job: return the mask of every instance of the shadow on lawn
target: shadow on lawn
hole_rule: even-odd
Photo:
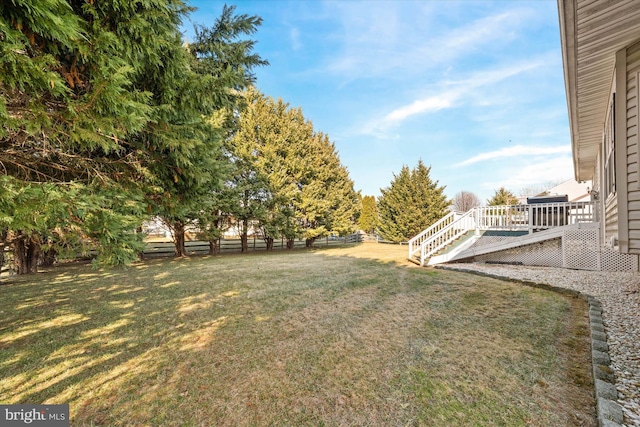
[[[387,250],[367,245],[356,252],[353,248],[292,252],[280,254],[256,253],[250,255],[151,260],[126,268],[95,272],[88,266],[68,266],[31,278],[20,278],[0,289],[4,303],[0,311],[0,395],[5,403],[70,403],[72,425],[128,424],[139,425],[224,425],[231,425],[230,420],[259,425],[266,415],[257,404],[283,405],[277,395],[288,387],[309,387],[311,396],[288,396],[292,403],[306,398],[323,413],[348,413],[349,406],[313,400],[339,381],[323,371],[344,360],[343,355],[324,365],[313,358],[328,357],[327,346],[336,351],[357,344],[363,322],[371,322],[403,328],[412,321],[418,331],[430,306],[444,314],[457,310],[448,287],[424,289],[441,283],[441,273],[418,268],[403,259],[404,250]],[[402,311],[383,312],[392,293],[405,293],[391,302],[398,311],[414,305],[413,317],[404,319]],[[363,413],[349,414],[366,418],[376,411],[376,400],[362,400]],[[379,416],[389,412],[387,405],[400,404],[387,396],[380,399]],[[274,420],[302,419],[285,406]],[[258,374],[273,375],[275,385],[263,384]],[[285,358],[297,351],[294,357],[311,359],[298,365]],[[404,406],[397,414],[408,413],[416,408]],[[473,278],[459,283],[471,289]],[[372,368],[363,361],[362,368],[367,375]],[[485,322],[497,322],[483,315],[476,314]],[[346,354],[362,354],[362,347]],[[313,418],[310,424],[316,424],[324,418]],[[377,355],[380,348],[371,348],[371,354]],[[462,278],[462,273],[443,273]],[[397,341],[402,350],[406,341]],[[423,342],[414,337],[409,342]],[[307,331],[317,330],[317,336]]]
[[[119,400],[128,395],[132,400],[145,400],[144,394],[153,391],[149,383],[160,384],[167,395],[178,394],[183,390],[173,390],[167,383],[184,360],[189,360],[189,354],[203,349],[229,316],[216,312],[215,305],[236,295],[231,289],[184,285],[189,274],[176,273],[189,269],[190,260],[165,260],[135,267],[104,272],[91,271],[88,266],[67,268],[39,275],[35,283],[22,278],[2,288],[3,305],[0,311],[0,392],[4,403],[72,403],[72,414],[83,413],[88,406],[96,405],[103,408],[101,416],[93,410],[93,422],[100,423],[108,414],[114,395]],[[207,316],[198,315],[201,310],[207,310]]]
[[[2,287],[3,306],[0,310],[0,391],[4,403],[72,403],[72,415],[90,412],[93,423],[112,418],[111,409],[119,400],[172,402],[184,392],[182,378],[176,378],[176,372],[190,372],[201,365],[193,353],[205,351],[221,329],[243,317],[248,321],[259,322],[270,317],[274,310],[282,310],[292,301],[274,301],[272,305],[256,306],[250,298],[239,304],[226,304],[229,300],[247,294],[251,286],[240,279],[244,269],[260,270],[268,267],[261,260],[268,260],[271,254],[252,254],[248,256],[224,256],[233,259],[234,266],[225,270],[228,283],[215,283],[215,270],[210,280],[201,280],[198,276],[211,275],[211,266],[216,264],[214,257],[150,260],[130,267],[105,270],[92,270],[90,265],[71,265],[54,268],[35,277],[14,277]],[[306,250],[283,254],[285,258],[310,253]],[[376,262],[364,259],[358,262]]]

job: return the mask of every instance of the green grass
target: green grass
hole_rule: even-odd
[[[456,272],[419,268],[403,261],[406,247],[366,244],[344,248],[169,260],[151,260],[128,268],[96,271],[85,265],[60,267],[34,277],[17,277],[0,287],[0,403],[70,403],[72,425],[267,426],[419,425],[442,426],[595,425],[588,350],[587,309],[584,301],[513,283]]]

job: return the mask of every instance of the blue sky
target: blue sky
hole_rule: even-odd
[[[257,87],[266,95],[286,101],[293,107],[301,107],[305,117],[313,122],[315,129],[329,135],[358,190],[364,195],[380,196],[380,188],[388,187],[403,165],[414,167],[420,159],[431,168],[431,177],[446,187],[445,192],[450,198],[460,191],[472,191],[484,202],[502,185],[517,194],[525,188],[573,178],[573,174],[558,25],[557,1],[553,0],[519,1],[372,1],[263,0],[236,2],[236,13],[262,16],[263,24],[253,37],[257,42],[256,51],[271,64],[257,70]],[[192,33],[192,22],[211,26],[226,2],[191,0],[191,4],[199,9],[184,24],[186,38]]]

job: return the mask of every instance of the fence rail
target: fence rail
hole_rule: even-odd
[[[330,236],[315,239],[313,246],[318,248],[344,245],[354,243],[360,243],[365,241],[366,235],[356,233],[346,236]],[[146,247],[142,256],[151,258],[156,257],[166,257],[173,256],[175,252],[175,245],[170,239],[159,241],[150,241],[146,243]],[[205,255],[209,253],[210,247],[208,241],[185,241],[185,247],[187,255]],[[218,253],[241,253],[241,240],[237,238],[235,239],[220,239],[218,242]],[[0,275],[5,274],[13,274],[13,254],[9,246],[0,246],[4,254],[3,261],[0,266]],[[250,252],[257,251],[266,251],[266,242],[260,237],[250,237],[248,243],[248,249]],[[285,239],[274,240],[273,249],[278,250],[286,249],[286,240]],[[296,249],[306,247],[306,239],[295,239],[293,248]],[[94,257],[97,253],[94,250],[88,256]],[[78,256],[76,259],[87,258]]]
[[[346,236],[331,236],[319,238],[314,241],[313,247],[318,247],[337,246],[352,243],[358,243],[363,240],[358,233]],[[151,257],[170,256],[174,254],[175,250],[174,242],[169,241],[162,242],[148,242],[143,253],[145,257]],[[210,246],[208,241],[188,241],[184,243],[187,254],[201,255],[209,253]],[[218,253],[237,253],[241,251],[241,239],[220,239],[218,243]],[[266,251],[266,243],[262,238],[257,237],[248,239],[248,251]],[[278,250],[287,249],[285,239],[280,239],[273,242],[273,249]],[[306,245],[306,239],[295,239],[293,248],[304,248]]]

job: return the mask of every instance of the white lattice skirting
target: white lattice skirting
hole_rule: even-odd
[[[608,248],[601,247],[599,240],[599,232],[597,228],[591,229],[567,229],[560,237],[497,252],[474,256],[474,261],[481,262],[516,263],[525,265],[559,267],[584,270],[609,271],[638,271],[638,256],[618,253]],[[520,237],[494,236],[482,236],[474,246],[481,246],[485,247],[498,242],[510,241]]]

